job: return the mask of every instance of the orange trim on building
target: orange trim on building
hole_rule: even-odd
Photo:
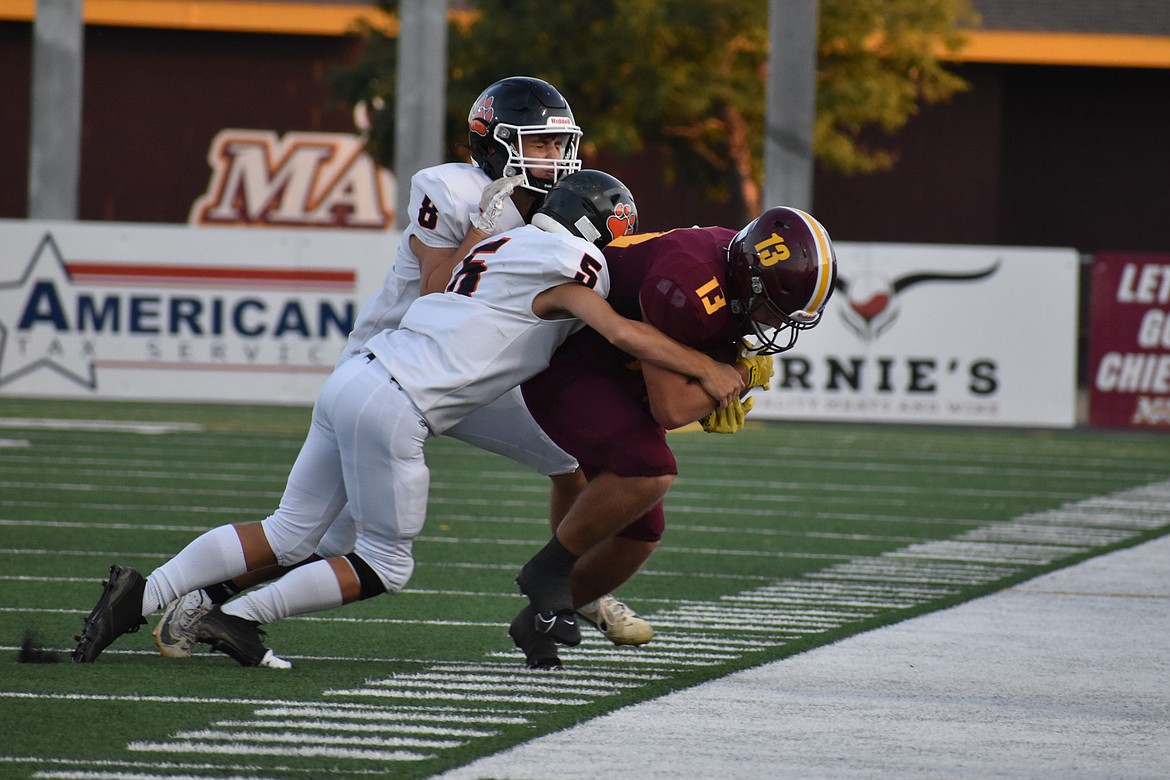
[[[266,2],[262,0],[84,0],[83,9],[85,24],[95,25],[305,35],[339,36],[351,32],[359,18],[394,30],[397,22],[369,3]],[[35,15],[36,0],[5,0],[0,10],[0,20],[31,21]]]
[[[338,36],[352,31],[359,18],[393,30],[397,22],[368,3],[322,3],[273,0],[84,0],[85,23],[99,25],[280,34]],[[966,32],[967,45],[953,60],[963,62],[1114,67],[1170,68],[1170,36],[1115,35],[1076,33],[975,30]],[[0,21],[33,21],[37,0],[5,0],[0,7]]]
[[[954,59],[963,62],[1114,67],[1170,68],[1170,37],[1044,32],[990,31],[981,30],[965,33],[968,44]]]

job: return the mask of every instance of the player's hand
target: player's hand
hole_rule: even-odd
[[[714,411],[699,420],[704,430],[709,433],[733,434],[742,429],[745,423],[746,414],[754,407],[754,398],[750,397],[741,402],[738,398],[724,409]]]
[[[721,410],[737,400],[745,391],[744,383],[739,371],[731,365],[708,360],[709,368],[706,374],[699,378],[703,388],[716,403],[716,408]]]
[[[758,387],[766,390],[770,388],[770,380],[774,373],[774,368],[772,355],[756,355],[749,357],[739,357],[736,362],[737,367],[743,368],[746,372],[745,383],[748,390]]]
[[[499,218],[505,206],[505,201],[510,197],[516,186],[524,182],[525,178],[524,174],[519,174],[514,176],[497,179],[485,187],[479,203],[480,213],[472,216],[471,221],[472,226],[489,236],[495,234]]]

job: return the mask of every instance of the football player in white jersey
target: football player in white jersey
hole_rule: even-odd
[[[404,588],[413,570],[412,544],[425,519],[429,477],[422,446],[428,436],[443,434],[471,413],[545,368],[555,348],[571,333],[587,324],[632,357],[696,378],[721,408],[733,402],[745,388],[739,371],[669,339],[650,325],[619,316],[605,300],[610,277],[600,248],[615,237],[636,231],[636,210],[627,188],[611,176],[594,170],[568,175],[549,192],[531,223],[478,244],[462,263],[443,294],[420,298],[405,314],[398,329],[383,331],[369,339],[358,356],[339,365],[326,381],[314,407],[311,426],[276,512],[261,522],[221,526],[203,534],[145,578],[133,568],[113,565],[102,595],[85,622],[72,659],[91,663],[120,635],[137,630],[146,617],[185,593],[274,564],[291,565],[308,558],[348,501],[358,530],[354,552],[300,565],[266,587],[253,590],[208,612],[197,624],[198,640],[248,666],[290,667],[263,645],[259,626],[288,616],[323,610]]]
[[[474,162],[442,164],[421,170],[412,177],[408,213],[411,219],[399,242],[395,261],[386,276],[382,288],[364,303],[337,365],[357,355],[370,337],[386,329],[397,328],[407,308],[420,296],[444,289],[456,264],[480,241],[526,223],[547,192],[562,177],[581,168],[578,152],[581,133],[566,99],[551,85],[537,78],[513,76],[490,85],[477,97],[468,115],[468,145]],[[457,423],[446,434],[518,462],[550,478],[550,523],[555,527],[586,484],[575,459],[552,442],[530,415],[516,387],[491,404]],[[224,582],[189,594],[169,604],[153,631],[160,653],[166,657],[190,657],[195,640],[194,623],[213,606],[253,585],[281,576],[283,566],[250,573],[235,582]],[[653,635],[649,623],[609,595],[604,598],[608,611],[623,618],[606,625],[604,632],[616,643],[645,643]],[[344,508],[316,551],[316,557],[329,557],[351,552],[357,535],[351,514]]]

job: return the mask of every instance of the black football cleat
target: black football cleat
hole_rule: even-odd
[[[527,605],[513,618],[508,632],[517,648],[524,652],[527,669],[550,671],[563,670],[563,665],[557,654],[557,644],[549,635],[537,631],[535,625],[536,614],[532,605]]]
[[[539,555],[524,565],[516,579],[520,591],[528,597],[533,610],[533,627],[538,633],[547,635],[560,644],[575,646],[581,642],[581,634],[576,612],[573,608],[569,580],[571,568],[563,572],[557,572],[542,564]]]
[[[209,644],[212,650],[224,653],[234,659],[242,666],[287,669],[292,667],[291,663],[278,657],[262,643],[263,632],[259,627],[259,623],[225,613],[219,606],[215,606],[200,618],[196,626],[196,637],[198,642]]]
[[[141,613],[146,581],[135,568],[111,565],[109,579],[103,582],[103,592],[96,605],[84,622],[81,634],[75,637],[77,645],[72,655],[73,661],[79,663],[93,663],[102,652],[121,635],[136,632],[146,621]]]
[[[567,611],[562,610],[555,612],[545,612],[535,613],[534,622],[534,629],[540,634],[546,635],[558,643],[568,646],[576,646],[581,642],[582,638],[576,612],[571,610]]]

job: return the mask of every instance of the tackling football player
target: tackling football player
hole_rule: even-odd
[[[444,164],[424,169],[412,176],[408,213],[411,219],[399,243],[395,262],[387,273],[382,288],[365,302],[338,363],[357,356],[369,338],[385,329],[396,328],[408,306],[422,294],[443,291],[455,267],[480,241],[528,222],[550,188],[564,176],[581,168],[578,152],[581,133],[567,100],[551,85],[537,78],[513,76],[490,85],[477,97],[468,114],[468,145],[473,162]],[[530,416],[517,388],[456,424],[446,434],[518,462],[550,478],[550,523],[557,524],[586,483],[575,459],[551,442]],[[189,593],[167,606],[153,632],[161,654],[166,657],[190,657],[195,642],[196,621],[212,608],[251,586],[280,576],[286,568],[277,566]],[[595,608],[610,616],[603,631],[615,643],[643,643],[653,634],[650,625],[614,598],[604,594]],[[352,515],[344,508],[310,560],[342,555],[352,551],[356,535]]]
[[[531,601],[511,623],[510,634],[531,668],[561,668],[557,643],[573,645],[580,639],[572,609],[613,590],[633,575],[655,549],[665,528],[662,500],[678,471],[665,431],[701,419],[707,431],[732,432],[740,428],[753,400],[736,401],[723,410],[689,377],[634,359],[588,328],[571,336],[554,355],[548,369],[522,385],[524,397],[535,418],[554,441],[578,459],[590,481],[546,546],[523,567],[517,581]],[[836,281],[836,259],[828,234],[813,217],[795,208],[771,208],[737,233],[720,227],[681,229],[664,233],[620,237],[604,249],[612,280],[608,301],[623,316],[644,320],[682,343],[735,362],[748,388],[769,386],[771,355],[794,347],[798,333],[818,324]],[[742,350],[745,335],[753,341],[747,353]]]

